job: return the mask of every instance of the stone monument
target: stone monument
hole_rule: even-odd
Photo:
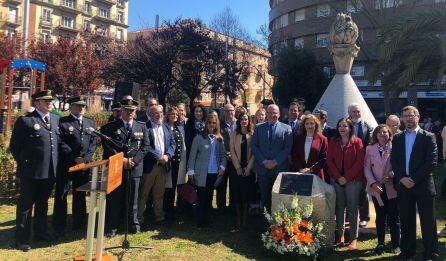
[[[350,16],[343,13],[338,13],[335,22],[333,23],[329,34],[330,42],[328,49],[333,58],[335,66],[336,73],[320,100],[314,109],[325,109],[328,113],[328,119],[327,124],[335,127],[337,122],[340,118],[348,116],[348,105],[355,103],[360,104],[362,115],[362,119],[371,125],[371,127],[375,127],[377,123],[374,117],[351,76],[350,72],[355,56],[356,58],[360,49],[356,44],[358,36],[358,28]]]
[[[326,237],[326,248],[330,248],[334,245],[335,223],[335,209],[336,195],[333,187],[326,183],[317,176],[312,174],[305,174],[286,172],[278,174],[272,189],[272,213],[278,210],[279,204],[283,203],[285,207],[291,207],[292,200],[294,195],[297,194],[299,199],[299,205],[309,204],[311,200],[313,204],[313,211],[312,218],[318,222],[324,222],[324,227],[323,232]]]

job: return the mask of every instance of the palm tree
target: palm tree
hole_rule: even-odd
[[[387,21],[380,29],[377,43],[379,60],[369,77],[370,82],[375,82],[381,78],[384,93],[387,98],[387,102],[385,101],[386,113],[390,107],[390,102],[389,97],[397,97],[401,91],[405,90],[416,83],[424,82],[428,82],[435,86],[439,86],[446,70],[446,12],[442,11],[431,11],[429,12],[413,13],[401,16],[395,17]]]

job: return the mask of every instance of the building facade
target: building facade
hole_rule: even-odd
[[[312,49],[327,74],[332,77],[335,72],[332,59],[327,48],[329,41],[328,33],[337,13],[342,12],[350,14],[357,25],[360,31],[357,43],[361,48],[350,73],[375,116],[383,114],[384,110],[383,101],[383,95],[380,81],[374,84],[368,83],[367,76],[372,70],[377,60],[377,47],[376,43],[378,30],[383,23],[391,17],[413,11],[417,11],[446,9],[446,0],[338,0],[334,1],[326,0],[307,0],[303,1],[289,0],[270,0],[269,27],[271,31],[269,46],[272,53],[270,72],[274,74],[274,65],[281,47],[293,45]],[[430,83],[419,84],[405,92],[401,93],[399,98],[394,104],[394,111],[398,110],[402,105],[409,104],[418,105],[425,114],[440,117],[446,115],[446,87],[445,80],[440,88],[428,85]]]
[[[82,37],[87,34],[94,32],[115,39],[118,43],[127,40],[128,16],[128,0],[30,0],[29,15],[29,26],[28,33],[30,38],[39,38],[45,41],[53,41],[59,36],[74,38]],[[0,31],[9,35],[23,35],[24,0],[0,0]]]
[[[248,59],[250,65],[248,71],[244,76],[244,81],[245,96],[244,98],[240,92],[234,103],[241,105],[245,102],[251,114],[254,114],[261,105],[260,102],[265,98],[271,99],[272,95],[271,89],[274,81],[273,76],[269,74],[269,69],[268,67],[271,56],[268,50],[259,47],[236,38],[226,37],[225,35],[207,28],[210,37],[216,41],[228,43],[228,55],[230,59],[238,59],[239,61],[243,59]],[[217,96],[208,90],[202,93],[196,103],[199,104],[210,107],[219,107],[224,104],[226,98],[222,95],[217,95]],[[154,32],[154,29],[147,29],[129,32],[129,39],[135,38],[138,34],[149,34]]]

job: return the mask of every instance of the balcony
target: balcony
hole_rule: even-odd
[[[113,5],[117,3],[117,1],[115,0],[98,0],[96,1],[100,2]]]
[[[54,4],[54,0],[32,0],[29,2],[36,4],[50,7],[54,7],[55,3]]]
[[[93,14],[92,8],[91,6],[88,8],[87,9],[84,5],[83,10],[84,15],[88,16],[92,16]]]
[[[77,14],[83,11],[83,8],[81,4],[77,4],[76,2],[73,2],[61,0],[59,6],[62,10]]]
[[[58,29],[77,33],[82,31],[82,24],[78,24],[74,23],[70,25],[68,24],[64,24],[61,20],[58,25]]]
[[[121,17],[121,18],[120,20],[118,15],[116,15],[114,21],[118,24],[124,26],[128,25],[126,24],[126,20],[125,17]]]
[[[6,0],[6,4],[7,3],[15,5],[20,5],[22,2],[22,0]]]
[[[22,21],[20,16],[13,14],[4,14],[0,13],[0,22],[3,24],[10,25],[8,26],[16,27],[21,25],[21,21]]]
[[[40,27],[52,28],[53,26],[53,24],[52,17],[40,17],[40,21],[39,23]]]
[[[100,13],[98,8],[93,14],[93,15],[95,19],[109,23],[111,22],[115,22],[115,20],[111,15],[110,13]]]

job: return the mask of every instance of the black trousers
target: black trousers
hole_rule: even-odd
[[[35,210],[34,215],[33,226],[35,234],[43,234],[47,233],[47,223],[48,201],[54,185],[54,178],[38,180],[36,179],[25,179],[20,179],[20,194],[17,205],[16,214],[16,233],[15,235],[17,244],[29,244],[31,237],[31,222],[33,205]]]
[[[226,203],[228,184],[228,179],[229,181],[229,188],[231,191],[232,187],[231,182],[232,182],[229,177],[236,171],[232,163],[228,162],[224,173],[224,177],[222,181],[217,189],[217,198],[216,196],[217,202],[217,206],[219,210],[224,210],[226,207]],[[231,199],[230,197],[230,205],[233,205]]]
[[[122,184],[107,196],[105,226],[106,231],[116,230],[124,226],[125,208],[126,201],[127,199],[129,204],[128,215],[128,224],[130,230],[140,229],[140,225],[137,217],[138,203],[138,194],[140,181],[140,177],[131,177],[129,187],[129,197],[130,198],[126,199],[125,194],[126,196],[125,190],[127,181],[124,173],[123,177]]]
[[[53,224],[54,230],[62,232],[65,230],[67,221],[67,199],[70,189],[72,189],[73,198],[72,201],[72,220],[74,229],[79,229],[84,227],[87,221],[86,198],[86,192],[77,191],[76,188],[89,182],[89,173],[84,171],[82,172],[68,173],[64,171],[57,175],[56,181],[55,200],[54,205]]]
[[[173,160],[171,166],[172,188],[165,188],[164,199],[164,205],[163,207],[165,212],[168,217],[172,217],[173,215],[174,210],[175,196],[178,178],[179,162]]]
[[[423,257],[426,259],[433,259],[438,253],[438,243],[436,219],[434,197],[425,195],[417,195],[412,191],[404,188],[400,191],[398,191],[398,201],[400,210],[401,230],[401,248],[402,254],[408,257],[414,256],[416,252],[416,211],[418,207],[418,211],[421,225],[422,239],[424,250]]]
[[[398,198],[388,199],[385,191],[381,194],[381,198],[384,204],[383,206],[380,206],[376,198],[372,196],[372,200],[375,208],[376,216],[376,228],[377,232],[378,244],[383,245],[385,244],[386,223],[390,228],[391,240],[393,248],[399,247],[400,243],[400,227],[398,205]]]
[[[216,174],[207,174],[206,181],[206,186],[204,187],[198,187],[197,190],[198,201],[197,212],[197,224],[200,225],[207,224],[209,221],[209,212],[212,207],[213,193],[214,189],[214,185],[218,175]]]
[[[369,195],[365,192],[365,187],[361,190],[359,198],[359,215],[360,221],[370,221],[369,199]]]

